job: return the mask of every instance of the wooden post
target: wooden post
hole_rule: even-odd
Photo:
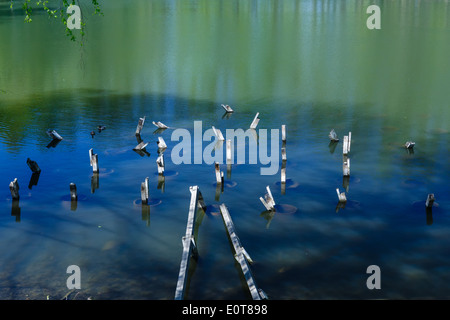
[[[351,145],[351,132],[349,132],[348,137],[348,153],[350,153]]]
[[[144,117],[139,119],[138,124],[137,126],[135,135],[137,136],[140,135],[140,134],[145,122],[145,115]]]
[[[434,194],[428,194],[426,201],[426,206],[427,208],[431,208],[432,207],[435,200]]]
[[[72,201],[76,201],[77,199],[77,189],[75,183],[70,183],[70,193],[71,199]]]
[[[345,202],[347,201],[346,197],[345,192],[340,193],[339,188],[336,188],[336,191],[338,196],[339,202]]]
[[[281,182],[282,194],[285,194],[286,175],[286,161],[282,161],[281,172]]]
[[[218,140],[219,141],[223,141],[225,140],[220,129],[216,129],[213,125],[212,127],[213,131],[215,135]]]
[[[413,149],[414,145],[415,147],[415,142],[411,141],[407,141],[405,144],[405,148],[409,149]]]
[[[350,176],[350,159],[348,157],[344,156],[343,161],[343,176]]]
[[[227,113],[232,113],[235,111],[228,105],[221,104],[221,105],[225,110]]]
[[[158,170],[158,174],[160,175],[164,174],[164,166],[165,168],[164,161],[164,153],[160,153],[156,161]]]
[[[195,242],[194,238],[195,228],[195,223],[197,212],[198,207],[202,208],[205,212],[206,206],[198,186],[191,186],[190,189],[191,194],[191,198],[189,208],[188,219],[187,223],[185,236],[182,237],[183,249],[182,257],[176,289],[175,296],[175,300],[183,300],[185,295],[185,289],[187,281],[187,273],[189,266],[191,255],[198,256],[198,251]]]
[[[250,126],[251,129],[256,129],[257,126],[260,120],[258,117],[259,115],[259,111],[254,118]]]
[[[334,129],[332,129],[329,134],[329,137],[331,141],[335,141],[335,142],[339,141],[339,140],[336,133]]]
[[[19,200],[20,197],[19,192],[19,185],[16,177],[14,180],[10,182],[9,186],[11,194],[13,200]]]
[[[261,300],[261,298],[267,299],[267,295],[260,289],[258,289],[252,275],[249,264],[253,263],[253,262],[249,255],[242,245],[235,231],[235,228],[232,220],[227,208],[226,208],[225,204],[221,204],[220,207],[221,214],[227,229],[228,235],[233,245],[234,251],[235,252],[234,256],[236,260],[239,264],[241,268],[243,274],[246,280],[247,285],[253,300]]]
[[[94,173],[98,173],[99,172],[98,161],[98,156],[99,155],[95,154],[94,153],[92,163],[93,171]]]
[[[231,143],[231,139],[227,139],[226,142],[226,163],[228,164],[232,164],[232,152]]]
[[[159,122],[152,121],[153,124],[160,129],[166,129],[169,127],[167,126],[161,122],[157,121]]]
[[[282,161],[286,161],[287,159],[286,152],[286,148],[284,147],[282,147],[281,150],[282,157]]]
[[[269,186],[266,187],[267,192],[264,197],[260,197],[260,200],[266,208],[267,210],[271,211],[275,211],[275,205],[276,205]]]
[[[63,139],[55,130],[51,130],[49,129],[48,128],[47,133],[53,140],[63,140]]]
[[[221,184],[223,184],[224,181],[223,172],[220,171],[220,166],[218,162],[215,162],[215,167],[216,181],[218,185]]]
[[[349,143],[348,136],[344,136],[343,149],[343,155],[347,155],[349,151]]]
[[[40,173],[41,171],[41,170],[36,162],[32,160],[29,158],[27,158],[27,164],[33,173]]]
[[[142,141],[143,142],[141,142],[132,150],[139,151],[140,151],[144,149],[148,144],[149,143],[146,143]]]
[[[281,127],[282,131],[282,142],[286,143],[286,125],[282,125]]]
[[[158,137],[157,146],[158,144],[158,149],[160,150],[164,150],[168,147],[167,146],[163,138],[162,137]]]
[[[96,173],[100,172],[99,171],[98,162],[98,156],[97,154],[93,154],[93,150],[92,147],[89,151],[90,160],[90,164],[93,168],[93,172]]]
[[[149,194],[149,178],[147,177],[144,182],[141,183],[141,196],[142,204],[148,204]]]

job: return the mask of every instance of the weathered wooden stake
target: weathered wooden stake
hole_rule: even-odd
[[[426,206],[427,208],[431,208],[432,207],[435,200],[434,194],[428,194],[426,201]]]
[[[286,125],[282,125],[281,127],[282,131],[282,142],[284,142],[285,144],[286,140]]]
[[[71,199],[72,201],[76,201],[77,199],[77,191],[76,184],[74,183],[70,183],[70,193]]]
[[[48,128],[47,133],[52,139],[57,140],[63,140],[63,139],[55,130],[51,130],[49,129]]]
[[[254,118],[250,126],[251,129],[256,129],[257,126],[260,120],[258,116],[259,116],[259,111]]]
[[[215,168],[216,180],[217,184],[223,184],[224,180],[223,172],[220,171],[220,166],[218,162],[215,162]]]
[[[160,175],[164,174],[164,166],[165,168],[164,161],[164,153],[160,153],[156,161],[158,170],[158,174]]]
[[[92,147],[89,151],[90,160],[90,164],[93,168],[93,172],[96,173],[100,172],[99,171],[98,162],[98,154],[93,154],[93,150]]]
[[[197,213],[198,207],[202,208],[205,212],[206,206],[198,186],[191,186],[190,188],[191,196],[187,223],[185,236],[182,236],[183,250],[179,273],[176,289],[175,296],[175,300],[183,300],[185,295],[185,289],[187,281],[187,274],[189,266],[190,259],[192,255],[196,257],[198,253],[194,238],[195,228],[195,224]]]
[[[411,141],[407,141],[405,144],[405,148],[409,149],[413,149],[414,145],[415,147],[415,142]]]
[[[19,200],[20,197],[19,192],[19,185],[16,177],[14,180],[10,182],[9,186],[11,194],[13,200]]]
[[[159,149],[162,150],[166,149],[167,147],[167,145],[162,137],[158,137],[158,139],[157,144]]]
[[[350,153],[351,145],[351,132],[349,132],[348,137],[348,153]]]
[[[231,163],[232,165],[232,152],[231,143],[231,139],[227,139],[226,142],[226,163],[230,165]]]
[[[142,204],[148,204],[149,194],[149,178],[147,177],[144,182],[141,183],[141,196]]]
[[[41,171],[41,170],[36,162],[32,160],[29,158],[27,158],[27,164],[33,173],[40,173]]]
[[[225,204],[221,204],[220,207],[221,214],[227,229],[228,235],[233,245],[234,251],[234,256],[236,260],[239,264],[247,284],[249,290],[253,300],[267,299],[267,295],[265,293],[262,289],[258,289],[252,275],[249,264],[254,263],[248,253],[242,245],[235,231],[235,228],[232,220],[227,208],[226,208]]]
[[[220,129],[216,129],[213,125],[212,127],[213,131],[216,137],[219,141],[223,141],[225,140]]]
[[[143,128],[145,121],[145,117],[146,119],[145,115],[144,117],[139,119],[138,124],[136,130],[136,136],[139,135],[140,135],[141,131]]]
[[[161,122],[157,121],[159,122],[152,121],[153,124],[160,129],[166,129],[169,127],[167,126]]]
[[[332,129],[329,134],[329,137],[331,141],[337,141],[335,142],[339,141],[339,140],[336,133],[334,129]]]
[[[350,158],[349,158],[345,156],[344,155],[343,164],[343,176],[350,176]]]
[[[148,144],[149,143],[146,143],[144,141],[140,142],[134,149],[133,147],[133,150],[138,151],[140,151],[144,149]]]
[[[339,202],[345,202],[347,201],[346,197],[345,192],[340,193],[339,188],[336,188],[336,191],[338,196]]]
[[[269,186],[266,187],[267,192],[264,197],[260,197],[260,200],[266,208],[267,210],[271,211],[275,211],[275,205],[276,205]]]
[[[228,105],[221,104],[221,105],[225,110],[227,113],[232,113],[235,111]]]
[[[346,155],[348,154],[349,150],[349,143],[348,136],[344,136],[343,149],[343,154]]]
[[[281,150],[282,157],[282,161],[286,161],[287,159],[286,152],[286,148],[284,147],[282,147]]]

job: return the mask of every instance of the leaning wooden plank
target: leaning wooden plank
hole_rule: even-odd
[[[220,209],[221,213],[235,252],[235,258],[240,266],[247,283],[248,288],[253,299],[256,300],[260,300],[261,296],[253,278],[253,276],[248,263],[252,261],[248,254],[242,246],[240,241],[235,231],[234,225],[230,215],[227,208],[226,208],[225,204],[221,204]]]
[[[152,121],[153,124],[160,129],[166,129],[169,127],[167,126],[161,122],[157,121],[159,122]]]
[[[48,128],[47,133],[52,139],[57,140],[63,140],[63,139],[55,130],[51,130],[49,129]]]
[[[194,233],[195,221],[197,213],[197,209],[199,205],[199,200],[201,197],[203,203],[203,198],[199,190],[198,186],[191,186],[190,188],[191,196],[189,208],[188,218],[185,235],[182,239],[183,246],[183,250],[179,273],[176,289],[175,296],[175,300],[183,300],[184,298],[187,279],[187,274],[190,260],[192,252],[196,249],[194,238]]]
[[[139,119],[138,124],[136,129],[136,133],[134,134],[139,135],[140,135],[141,132],[145,122],[145,115],[144,117]]]
[[[27,158],[27,164],[33,173],[40,173],[41,171],[41,170],[36,161],[34,161],[29,158]]]
[[[215,135],[218,140],[219,141],[223,141],[225,140],[222,133],[220,129],[216,129],[213,125],[212,128],[212,129]]]
[[[250,126],[251,129],[256,129],[257,126],[260,120],[258,116],[259,116],[259,111],[254,118]]]
[[[225,110],[227,113],[232,113],[235,111],[228,105],[221,104],[221,105]]]

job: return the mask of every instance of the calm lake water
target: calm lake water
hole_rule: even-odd
[[[251,299],[217,206],[226,203],[241,242],[254,261],[251,267],[256,284],[272,299],[450,299],[450,139],[450,5],[448,1],[345,1],[303,0],[265,1],[109,0],[102,7],[105,16],[92,16],[88,4],[84,7],[87,27],[83,46],[66,38],[61,22],[49,20],[45,14],[35,9],[32,24],[26,24],[19,4],[11,11],[7,0],[0,3],[0,299],[59,299],[68,293],[66,268],[77,264],[81,270],[81,287],[77,298],[112,299],[174,299],[190,199],[189,186],[198,185],[208,206],[205,213],[199,210],[197,240],[199,259],[190,266],[187,299]],[[178,142],[170,140],[175,128],[184,128],[194,134],[194,121],[202,121],[203,132],[210,128],[247,130],[257,111],[261,120],[257,129],[280,129],[283,123],[287,128],[287,182],[283,192],[279,172],[274,175],[260,175],[261,164],[233,164],[230,173],[224,164],[225,188],[217,196],[213,164],[173,164],[171,152]],[[352,131],[351,174],[348,182],[342,178],[342,141]],[[158,136],[166,140],[164,184],[159,184],[156,164]],[[381,30],[368,30],[366,7],[375,3],[381,7]],[[139,117],[147,116],[142,135],[150,155],[140,155],[132,150],[137,144],[135,132]],[[366,285],[369,265],[379,265],[381,272],[381,290],[369,290]],[[269,185],[277,204],[283,208],[270,217],[260,200]],[[151,200],[150,214],[143,212],[140,200],[140,184],[149,176]],[[100,171],[97,189],[87,153],[91,147],[98,154]],[[17,177],[20,187],[20,214],[13,204],[8,184]],[[26,163],[28,157],[37,162],[42,170],[36,185],[32,185],[32,174]],[[65,139],[52,148],[46,129],[54,129]],[[347,205],[339,210],[336,189],[347,187]],[[71,207],[69,185],[76,182],[79,198],[76,207]],[[437,205],[427,214],[424,201],[429,193],[435,193]],[[329,143],[328,134],[333,127],[341,140],[336,146]],[[172,127],[158,134],[151,122],[160,121]],[[408,139],[416,142],[413,154],[402,147]],[[235,108],[235,113],[225,117],[222,102]],[[95,130],[99,124],[107,127],[102,133]],[[203,149],[211,143],[204,140]]]

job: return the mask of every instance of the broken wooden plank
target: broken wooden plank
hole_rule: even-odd
[[[232,152],[231,143],[231,139],[227,139],[226,142],[226,162],[229,166],[230,165],[232,164]]]
[[[350,176],[350,158],[349,158],[345,156],[344,155],[343,162],[343,176]]]
[[[145,115],[143,118],[139,118],[138,124],[136,130],[135,135],[140,135],[141,132],[143,128],[145,121],[145,117],[146,119]]]
[[[20,197],[19,192],[19,186],[17,178],[14,179],[14,180],[10,182],[9,186],[11,194],[13,200],[19,200]]]
[[[340,193],[339,188],[336,188],[336,191],[338,196],[339,202],[345,202],[347,201],[345,192]]]
[[[335,142],[339,141],[338,137],[334,129],[332,129],[329,134],[329,137],[331,141],[337,141]]]
[[[219,163],[217,162],[215,162],[215,170],[216,180],[217,184],[223,184],[224,180],[223,172],[221,172]]]
[[[254,118],[250,126],[251,129],[256,129],[257,126],[260,120],[258,116],[259,116],[259,111]]]
[[[221,104],[221,105],[225,110],[227,113],[232,113],[235,111],[228,105]]]
[[[72,201],[76,200],[78,199],[77,192],[77,188],[75,183],[70,183],[70,196]]]
[[[191,257],[193,255],[198,256],[198,251],[195,242],[194,238],[195,228],[195,224],[197,213],[198,206],[204,210],[207,210],[202,196],[198,186],[191,186],[190,188],[191,196],[187,223],[185,236],[182,237],[183,251],[182,256],[176,289],[175,296],[175,300],[183,300],[185,296],[185,291],[187,280],[187,274]]]
[[[160,153],[157,159],[156,160],[158,172],[159,175],[165,174],[164,173],[165,166],[164,161],[164,153]]]
[[[215,135],[218,140],[219,141],[223,141],[225,140],[222,133],[220,129],[216,129],[213,125],[212,128],[212,129]]]
[[[427,208],[431,208],[432,207],[435,200],[435,198],[434,194],[428,194],[427,197],[426,202],[426,206]]]
[[[254,301],[255,300],[261,300],[261,298],[268,298],[263,291],[258,289],[254,280],[249,264],[253,262],[249,255],[242,245],[235,231],[235,228],[232,220],[227,208],[226,208],[225,204],[220,204],[220,211],[226,227],[228,234],[233,246],[235,254],[234,256],[236,260],[239,264],[247,284],[247,286]]]
[[[93,149],[91,148],[89,151],[90,160],[90,164],[93,168],[93,172],[96,173],[100,172],[99,171],[98,162],[98,155],[93,153]]]
[[[266,186],[266,190],[267,192],[264,197],[260,197],[260,200],[266,208],[267,210],[271,211],[275,211],[275,205],[276,205],[269,186]]]
[[[163,150],[167,148],[167,145],[162,137],[158,137],[157,146],[158,144],[158,149]]]
[[[415,142],[411,141],[407,141],[404,146],[406,147],[404,148],[411,149],[415,146]]]
[[[144,182],[141,183],[141,196],[142,204],[148,204],[149,196],[149,178],[147,177]]]
[[[137,146],[132,149],[136,151],[140,151],[144,149],[145,149],[145,148],[148,144],[149,143],[145,143],[144,141],[140,142]]]
[[[41,170],[36,161],[34,161],[29,158],[27,158],[27,164],[33,173],[40,173],[41,171]]]
[[[160,129],[166,129],[169,127],[167,126],[161,122],[159,120],[158,122],[152,121],[153,124]]]
[[[49,129],[48,128],[47,133],[53,140],[63,140],[63,138],[54,130]]]

